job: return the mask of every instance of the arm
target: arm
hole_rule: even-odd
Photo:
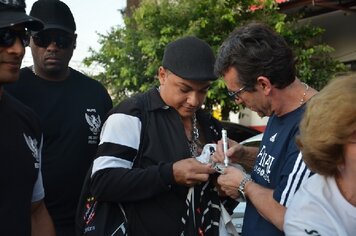
[[[276,201],[273,197],[273,190],[264,187],[253,182],[248,182],[245,186],[245,194],[256,208],[261,215],[263,217],[274,225],[280,230],[283,231],[284,217],[287,208],[283,206]]]
[[[134,166],[135,159],[138,154],[138,150],[140,145],[141,126],[141,121],[137,116],[120,113],[114,113],[108,118],[103,127],[98,152],[98,157],[94,162],[92,174],[91,191],[97,199],[106,201],[125,202],[133,202],[154,197],[164,192],[170,191],[170,187],[177,184],[189,186],[198,182],[202,182],[208,178],[208,173],[213,172],[210,167],[190,158],[181,160],[174,163],[168,162],[153,163],[145,168],[141,168]],[[168,155],[162,152],[161,157],[155,160],[170,160],[164,155]]]
[[[35,202],[33,202],[31,208],[31,212],[32,232],[32,236],[54,236],[55,234],[54,226],[51,218],[46,208],[43,200]]]
[[[273,190],[264,187],[256,183],[250,181],[245,184],[245,195],[252,203],[263,217],[274,225],[281,230],[283,230],[284,216],[286,208],[277,202],[273,197]],[[232,167],[228,167],[224,172],[224,174],[219,176],[218,181],[220,185],[222,190],[229,196],[235,199],[237,199],[239,196],[237,189],[245,174],[240,170],[236,168]]]
[[[215,172],[209,165],[203,164],[192,158],[188,158],[176,162],[151,166],[144,169],[138,168],[129,169],[123,168],[114,168],[99,170],[92,178],[92,193],[99,199],[109,201],[119,201],[117,202],[128,201],[133,202],[153,197],[159,194],[170,190],[170,186],[178,184],[178,185],[191,186],[208,180],[210,174]],[[151,186],[148,189],[147,186]]]

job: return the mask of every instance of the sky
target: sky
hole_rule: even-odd
[[[75,20],[77,29],[77,46],[74,51],[70,66],[81,71],[86,71],[90,73],[94,73],[100,69],[95,67],[87,68],[80,63],[85,57],[90,56],[89,48],[92,48],[96,50],[100,50],[100,44],[98,43],[99,37],[97,33],[106,35],[112,27],[123,26],[123,21],[122,16],[119,10],[123,10],[126,5],[126,0],[104,0],[100,1],[96,0],[61,0],[68,5],[71,10]],[[32,65],[32,58],[30,49],[28,47],[23,61],[22,66],[27,66]],[[27,6],[25,12],[29,13],[33,4],[37,0],[25,0]]]

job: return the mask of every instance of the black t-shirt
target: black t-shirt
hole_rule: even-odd
[[[41,124],[43,128],[44,138],[42,165],[42,170],[44,186],[46,194],[45,203],[57,229],[64,227],[74,227],[75,214],[83,182],[88,169],[96,152],[101,127],[105,120],[108,112],[112,107],[112,102],[106,90],[98,81],[94,80],[75,70],[70,69],[70,76],[66,80],[60,81],[50,81],[39,78],[28,68],[22,68],[19,81],[6,87],[5,89],[36,112],[40,118]]]
[[[31,203],[33,194],[33,190],[39,171],[40,146],[41,142],[41,133],[39,121],[34,113],[27,107],[5,92],[0,101],[0,158],[1,162],[0,183],[1,192],[0,197],[0,235],[12,235],[31,236]]]

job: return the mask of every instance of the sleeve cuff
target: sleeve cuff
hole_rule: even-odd
[[[162,179],[165,185],[170,189],[175,183],[174,177],[173,174],[173,163],[160,163],[159,166],[159,171]]]

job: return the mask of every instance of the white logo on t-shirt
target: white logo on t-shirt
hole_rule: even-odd
[[[95,116],[94,114],[88,115],[90,114],[85,113],[85,116],[86,120],[90,127],[89,128],[94,135],[97,135],[99,132],[101,124],[101,120],[99,115]]]
[[[270,141],[273,142],[275,141],[277,134],[276,132],[274,135],[270,137]]]
[[[39,168],[39,165],[40,151],[38,147],[38,142],[35,138],[31,138],[31,136],[27,136],[25,135],[27,134],[23,133],[24,138],[27,144],[32,153],[33,158],[34,157],[36,161],[35,166],[35,168]]]

